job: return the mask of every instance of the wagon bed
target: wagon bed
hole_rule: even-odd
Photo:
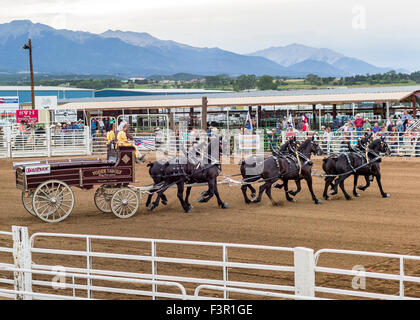
[[[111,212],[110,201],[116,191],[125,187],[135,181],[134,147],[121,147],[117,150],[108,151],[107,160],[90,159],[59,161],[50,162],[44,161],[13,163],[16,177],[16,187],[22,191],[22,201],[26,210],[31,214],[47,222],[56,222],[64,220],[72,211],[74,204],[74,197],[71,187],[76,187],[87,190],[91,189],[96,185],[101,185],[95,194],[95,205],[103,212]]]

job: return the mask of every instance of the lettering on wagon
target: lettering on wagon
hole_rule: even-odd
[[[25,167],[25,174],[28,175],[46,174],[50,174],[51,170],[50,165],[37,165],[35,166],[29,166]]]
[[[122,170],[116,169],[111,169],[107,168],[105,169],[101,169],[93,171],[92,170],[92,175],[95,176],[101,176],[116,175],[120,175],[122,174]]]

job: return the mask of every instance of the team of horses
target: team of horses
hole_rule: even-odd
[[[315,136],[311,136],[300,144],[294,136],[279,148],[274,147],[270,141],[271,156],[251,156],[240,163],[240,172],[242,177],[241,188],[245,204],[261,202],[264,192],[275,206],[280,206],[279,202],[274,200],[271,192],[273,188],[284,189],[286,200],[295,203],[294,197],[302,190],[300,181],[305,180],[312,198],[315,204],[321,204],[321,200],[316,197],[312,184],[313,168],[312,155],[321,156],[323,152]],[[229,207],[227,203],[223,202],[219,194],[217,179],[221,172],[222,138],[214,137],[205,142],[185,150],[181,145],[183,155],[167,159],[162,159],[148,164],[149,174],[153,178],[154,186],[147,199],[146,205],[152,212],[162,202],[165,206],[168,202],[165,193],[171,186],[177,185],[177,196],[185,212],[191,212],[193,207],[189,202],[190,191],[194,184],[208,185],[208,190],[201,193],[201,197],[198,202],[207,203],[212,197],[216,196],[219,207],[225,209]],[[322,165],[324,172],[325,185],[323,195],[324,200],[331,200],[329,195],[337,195],[339,186],[347,200],[353,199],[345,190],[344,183],[347,178],[354,176],[353,195],[357,197],[361,197],[357,190],[365,191],[375,178],[383,198],[388,198],[389,194],[385,193],[382,186],[380,168],[381,154],[390,154],[390,150],[384,137],[373,139],[371,134],[359,139],[356,147],[352,147],[350,143],[348,145],[349,151],[333,154],[324,159]],[[359,176],[364,176],[367,185],[357,186]],[[296,191],[289,190],[289,181],[294,181],[296,185]],[[258,191],[252,186],[257,183],[261,184]],[[247,196],[248,189],[251,194],[251,199]],[[153,194],[157,195],[156,199],[152,202]],[[212,156],[215,149],[218,157]],[[185,188],[187,189],[184,197]]]

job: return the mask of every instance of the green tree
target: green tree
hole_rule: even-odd
[[[256,76],[252,74],[253,75],[242,75],[237,78],[234,82],[234,90],[239,89],[236,91],[240,91],[250,89],[254,89],[256,85],[257,81],[257,80]]]
[[[264,75],[260,77],[257,82],[257,88],[260,90],[272,90],[272,89],[277,87],[273,80],[275,79],[271,76],[267,75]]]

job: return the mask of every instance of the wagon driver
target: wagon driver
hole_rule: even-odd
[[[137,147],[133,143],[128,141],[128,138],[133,139],[133,137],[127,132],[128,128],[128,123],[124,123],[122,130],[118,132],[117,138],[117,142],[116,147],[123,146],[133,146],[135,149],[136,162],[144,162],[145,160],[145,155],[141,155],[138,151]]]

